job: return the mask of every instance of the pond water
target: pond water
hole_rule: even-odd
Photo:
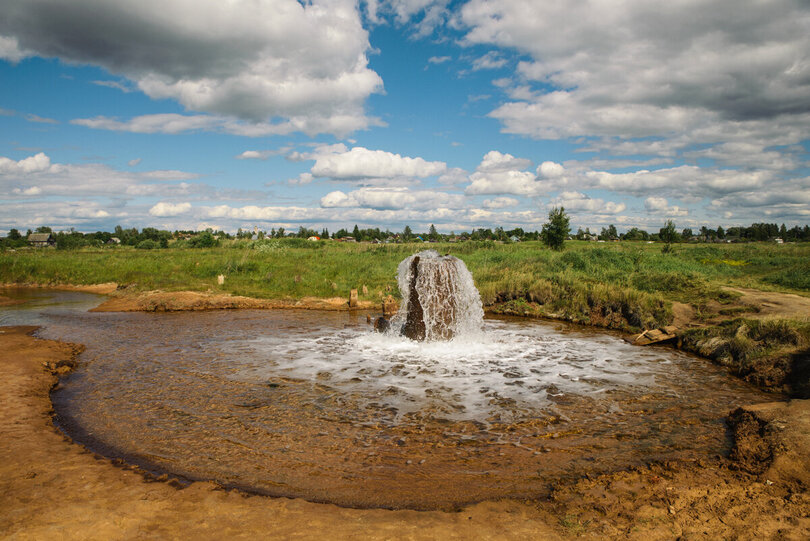
[[[85,344],[80,366],[52,395],[60,426],[75,439],[107,455],[120,457],[152,470],[195,479],[207,479],[261,493],[360,507],[448,509],[472,502],[501,497],[530,498],[544,495],[555,480],[644,464],[654,460],[703,457],[729,450],[724,418],[736,406],[774,399],[706,361],[668,349],[632,347],[616,336],[542,321],[502,318],[484,320],[484,332],[475,339],[427,344],[373,333],[363,314],[310,311],[227,311],[172,313],[88,313],[99,298],[87,294],[37,291],[28,304],[0,309],[1,324],[39,324],[40,336]]]

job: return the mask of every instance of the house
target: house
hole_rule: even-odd
[[[56,243],[54,238],[51,233],[31,233],[27,238],[29,245],[36,247],[43,247],[54,246]]]
[[[111,245],[120,245],[121,243],[120,239],[116,237],[111,237],[107,242],[106,244]]]
[[[316,236],[311,236],[306,240],[310,241],[315,242],[320,240],[320,237]]]

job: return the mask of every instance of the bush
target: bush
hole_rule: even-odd
[[[160,247],[159,243],[155,241],[150,239],[146,239],[138,243],[134,248],[144,250],[149,250],[156,249]]]

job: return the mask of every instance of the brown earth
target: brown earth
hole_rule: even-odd
[[[213,483],[198,482],[185,486],[162,475],[160,479],[98,456],[73,443],[54,428],[48,391],[58,382],[57,375],[71,369],[82,346],[32,338],[32,327],[0,327],[0,367],[5,375],[0,381],[0,530],[6,539],[223,539],[287,538],[304,539],[553,539],[573,537],[588,539],[810,539],[810,495],[807,490],[810,449],[810,401],[777,402],[737,410],[731,417],[736,443],[732,458],[708,457],[704,461],[669,463],[589,478],[557,486],[550,498],[541,500],[484,502],[453,513],[349,509],[297,500],[256,496],[222,489]]]
[[[737,301],[739,304],[752,307],[756,312],[745,317],[769,317],[806,318],[810,317],[810,298],[788,293],[768,292],[749,288],[727,287],[723,289],[742,295]]]
[[[91,311],[97,312],[166,311],[189,311],[231,309],[280,309],[361,310],[379,307],[379,303],[373,303],[369,301],[358,301],[356,306],[350,308],[348,299],[340,297],[324,298],[309,297],[293,300],[280,300],[262,299],[224,294],[187,291],[172,292],[158,291],[116,294]]]

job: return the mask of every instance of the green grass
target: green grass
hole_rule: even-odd
[[[307,241],[295,238],[257,241],[236,241],[212,249],[172,248],[156,250],[137,250],[127,247],[72,250],[24,250],[0,252],[0,281],[10,283],[69,284],[93,284],[113,281],[140,290],[211,290],[262,298],[284,298],[348,296],[350,289],[367,286],[369,293],[361,298],[374,301],[389,292],[397,296],[396,271],[398,263],[410,254],[429,247],[462,258],[472,272],[484,303],[506,313],[549,315],[581,323],[629,329],[666,324],[671,320],[670,300],[699,305],[711,299],[727,303],[733,296],[721,287],[732,285],[810,295],[810,244],[675,245],[672,253],[662,254],[661,245],[638,242],[607,243],[567,242],[563,252],[550,251],[537,242],[498,244],[490,241],[461,243],[382,245]],[[217,286],[217,275],[226,275],[225,285]]]

